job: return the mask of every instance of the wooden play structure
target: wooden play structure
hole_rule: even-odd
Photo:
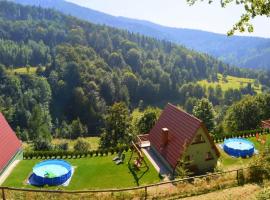
[[[131,151],[131,155],[129,160],[128,163],[129,168],[131,173],[132,173],[137,184],[138,185],[139,185],[139,181],[149,169],[149,166],[148,166],[146,161],[145,160],[143,154],[141,150],[141,147],[132,141]]]
[[[146,168],[148,170],[149,168],[145,160],[142,152],[140,147],[132,141],[131,151],[131,155],[129,160],[128,162],[129,166],[133,166],[135,169],[140,170],[142,168]]]

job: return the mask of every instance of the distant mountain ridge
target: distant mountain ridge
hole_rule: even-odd
[[[230,64],[248,68],[265,68],[270,69],[270,39],[255,37],[246,37],[238,36],[228,37],[225,35],[208,32],[204,31],[179,28],[174,28],[163,26],[157,24],[142,20],[131,19],[123,17],[117,17],[97,11],[87,8],[79,6],[79,5],[62,0],[13,0],[14,2],[26,5],[33,5],[48,8],[53,8],[64,13],[98,24],[103,24],[123,29],[153,37],[170,41],[183,45],[194,50],[207,53],[224,61]]]

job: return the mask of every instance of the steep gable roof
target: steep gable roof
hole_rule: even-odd
[[[180,156],[184,153],[186,147],[191,143],[197,132],[199,128],[202,128],[207,136],[210,142],[212,147],[219,157],[219,152],[209,134],[202,121],[171,104],[168,104],[163,111],[160,117],[152,129],[149,134],[149,138],[150,142],[156,149],[167,161],[172,167],[176,166]],[[163,147],[162,142],[162,128],[168,128],[169,132],[169,141],[165,147]]]
[[[14,132],[9,125],[4,116],[0,112],[0,172],[6,167],[9,162],[18,151],[21,147],[22,144],[20,140],[19,140]]]

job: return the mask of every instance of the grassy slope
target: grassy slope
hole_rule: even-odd
[[[102,157],[98,157],[75,159],[68,159],[67,161],[71,163],[75,167],[75,171],[70,183],[70,185],[66,187],[62,187],[62,189],[75,190],[85,189],[108,188],[119,188],[135,186],[137,185],[133,175],[130,171],[127,163],[130,156],[130,151],[126,155],[126,159],[124,164],[120,165],[116,165],[112,160],[115,155],[106,156]],[[27,179],[31,173],[32,169],[35,164],[39,162],[38,160],[22,160],[18,165],[13,171],[12,173],[3,184],[5,186],[33,188],[33,187],[26,184]],[[150,167],[149,171],[145,173],[139,182],[140,185],[144,184],[148,184],[160,181],[159,175],[147,159],[148,165]],[[136,172],[139,177],[144,169],[142,168],[141,172]],[[51,189],[56,189],[55,187],[51,187]]]
[[[89,182],[89,188],[96,188],[98,187],[105,188],[117,186],[118,187],[125,187],[134,186],[134,178],[132,182],[130,178],[131,175],[126,165],[119,166],[115,166],[111,161],[112,156],[107,157],[97,157],[86,159],[72,159],[68,160],[75,166],[78,166],[79,171],[77,175],[78,177],[79,183],[77,183],[77,177],[67,189],[76,189],[85,188],[84,181]],[[18,168],[16,168],[11,176],[6,183],[10,186],[23,187],[23,180],[27,178],[32,168],[38,161],[34,160],[25,160],[20,163]],[[228,155],[222,150],[218,147],[221,153],[220,162],[220,166],[223,170],[227,170],[239,168],[247,166],[251,162],[253,158],[241,159],[243,158],[234,158]],[[159,181],[155,178],[156,174],[151,172],[148,176],[148,174],[142,179],[142,183],[149,183],[152,181]],[[98,148],[99,137],[92,137],[86,139],[90,142],[92,149]],[[257,142],[255,137],[247,139],[254,143],[255,147],[259,152],[263,150],[264,146],[258,142]],[[117,176],[123,178],[119,184],[110,182],[107,183],[107,178],[111,180],[107,175],[112,175],[113,173],[113,177],[118,180]],[[267,135],[267,141],[265,145],[270,145],[270,135]],[[54,139],[52,143],[59,143],[61,140]],[[73,141],[69,141],[71,149],[75,142]],[[20,177],[18,181],[14,178],[14,181],[12,177]],[[95,180],[92,184],[92,179],[99,179]],[[74,181],[76,184],[72,186]],[[139,115],[137,111],[135,114]],[[155,171],[153,169],[149,171]],[[128,155],[127,159],[130,157]],[[100,179],[97,177],[101,177]]]
[[[251,83],[253,88],[254,88],[257,93],[261,93],[261,85],[256,85],[255,83],[255,79],[243,78],[236,77],[232,76],[228,76],[226,77],[226,81],[223,80],[222,74],[218,74],[218,81],[214,82],[209,82],[206,80],[202,80],[197,82],[202,86],[207,88],[211,86],[214,88],[220,85],[223,91],[227,91],[229,89],[239,89],[244,87],[247,86],[248,83]]]
[[[253,184],[247,184],[247,185],[235,187],[227,189],[215,191],[216,192],[212,192],[205,194],[196,196],[184,198],[182,200],[226,200],[238,200],[251,199],[255,199],[256,195],[263,189],[261,186]]]

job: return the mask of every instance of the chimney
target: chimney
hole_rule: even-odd
[[[169,140],[168,141],[169,137],[169,129],[167,128],[162,128],[162,146],[166,146],[167,145]]]

